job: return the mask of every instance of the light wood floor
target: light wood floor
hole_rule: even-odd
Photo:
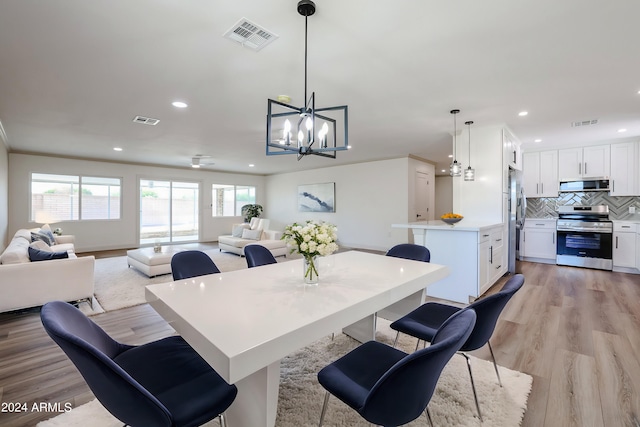
[[[522,262],[517,267],[526,277],[525,285],[514,297],[501,316],[492,340],[493,347],[500,365],[528,373],[535,378],[522,427],[640,426],[640,276],[586,269]],[[38,421],[55,416],[50,412],[34,412],[31,405],[43,402],[70,403],[75,407],[92,399],[91,393],[74,367],[43,331],[36,311],[19,314],[0,314],[0,403],[27,403],[27,413],[0,413],[0,426],[34,426]],[[115,338],[126,343],[139,344],[166,336],[174,332],[147,304],[98,315],[92,318]],[[488,349],[475,351],[476,356],[489,359]],[[504,284],[503,279],[488,292],[494,292]]]

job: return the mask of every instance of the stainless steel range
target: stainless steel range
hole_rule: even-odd
[[[557,264],[606,270],[612,270],[612,249],[613,223],[609,219],[609,209],[607,205],[593,206],[577,206],[562,206],[558,208],[557,235]]]

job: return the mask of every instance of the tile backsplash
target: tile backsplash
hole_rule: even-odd
[[[526,216],[532,218],[555,218],[558,216],[556,210],[558,206],[571,205],[608,205],[610,212],[610,219],[615,220],[640,220],[640,197],[634,196],[625,197],[611,196],[603,192],[577,192],[575,193],[561,193],[559,197],[555,198],[527,198],[527,205]],[[636,214],[629,214],[629,206],[634,206],[636,209]]]

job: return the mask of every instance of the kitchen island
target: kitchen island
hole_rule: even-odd
[[[466,304],[476,299],[481,295],[502,276],[507,272],[507,259],[508,245],[505,224],[464,219],[454,225],[450,225],[440,220],[414,222],[403,224],[392,224],[392,228],[404,228],[412,230],[414,243],[427,247],[431,253],[431,262],[448,266],[450,270],[450,275],[429,287],[427,291],[428,296],[439,298]]]

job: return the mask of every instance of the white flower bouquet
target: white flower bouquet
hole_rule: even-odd
[[[305,281],[313,283],[317,281],[318,273],[314,260],[315,257],[328,255],[338,250],[337,239],[337,228],[335,225],[321,221],[315,221],[309,220],[302,224],[294,223],[286,226],[282,238],[290,248],[290,253],[298,252],[305,258],[305,268],[304,275]]]

